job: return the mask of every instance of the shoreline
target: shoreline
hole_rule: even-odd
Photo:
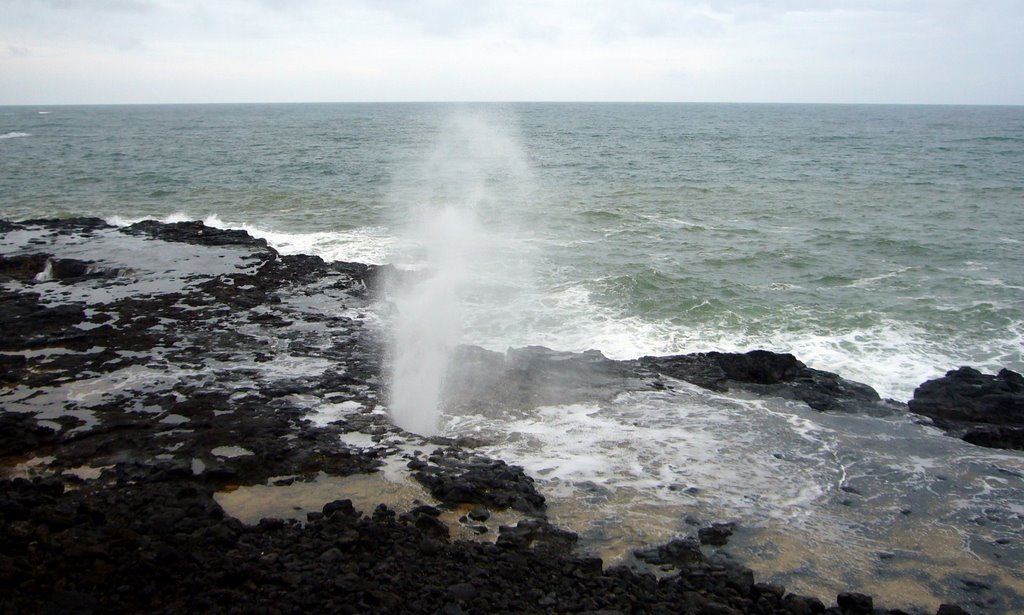
[[[0,262],[5,324],[0,357],[4,386],[4,467],[27,470],[28,459],[45,460],[45,478],[4,480],[2,507],[4,555],[0,560],[0,584],[8,589],[4,609],[31,612],[77,604],[99,611],[227,611],[247,605],[272,605],[283,612],[310,610],[401,612],[528,612],[597,611],[822,612],[826,605],[756,581],[749,569],[699,541],[680,539],[647,549],[643,557],[666,576],[622,567],[604,568],[596,558],[570,554],[577,535],[548,523],[544,497],[524,470],[474,452],[472,441],[416,437],[393,426],[382,408],[384,345],[364,315],[382,268],[280,254],[242,231],[219,230],[196,223],[144,222],[122,229],[95,219],[0,224],[1,241],[20,244]],[[592,353],[561,353],[537,347],[514,351],[524,369],[505,369],[501,354],[466,348],[479,371],[463,374],[490,403],[549,403],[621,392],[624,383],[646,389],[664,385],[663,375],[711,388],[800,400],[820,411],[906,411],[881,401],[871,388],[805,366],[791,355],[709,353],[614,362]],[[320,510],[305,510],[306,522],[268,520],[248,526],[226,515],[215,494],[244,486],[304,484],[320,476],[343,478],[371,475],[397,459],[435,499],[404,510],[377,507],[359,512],[343,492]],[[870,612],[870,599],[860,594],[842,594],[832,612]],[[493,542],[451,541],[452,527],[456,528],[498,538]],[[496,521],[506,509],[522,514],[514,527]],[[339,308],[331,314],[318,309],[324,296]]]

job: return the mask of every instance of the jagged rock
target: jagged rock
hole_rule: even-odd
[[[38,423],[33,415],[26,413],[7,412],[0,414],[0,458],[28,453],[44,445],[51,445],[57,442],[59,438],[58,432],[52,428]]]
[[[134,224],[124,229],[125,233],[144,235],[168,241],[187,243],[195,245],[216,246],[226,246],[230,245],[266,248],[267,244],[266,239],[256,239],[243,230],[229,230],[210,227],[199,221],[185,221],[173,223],[163,223],[153,220],[146,220]]]
[[[928,381],[917,388],[908,406],[911,412],[930,417],[938,427],[969,442],[987,447],[1024,450],[1024,375],[1005,369],[994,375],[986,374],[967,366],[947,372],[944,377]]]
[[[857,593],[844,592],[837,595],[837,604],[843,615],[871,615],[874,609],[873,601],[871,597],[863,594]]]
[[[42,253],[34,253],[25,255],[7,256],[0,255],[0,280],[4,277],[25,282],[33,281],[37,275],[44,271],[46,264],[53,255]]]
[[[713,523],[711,526],[698,530],[698,536],[700,543],[704,545],[723,546],[728,542],[728,538],[735,532],[735,523],[729,522],[727,523]]]
[[[809,368],[789,353],[778,353],[762,350],[754,350],[746,353],[727,353],[713,352],[661,357],[643,357],[637,361],[641,368],[717,391],[727,391],[733,388],[748,390],[759,394],[799,400],[820,411],[843,411],[880,413],[889,414],[894,410],[883,403],[876,391],[867,385],[845,379],[833,373]]]
[[[641,560],[652,564],[659,565],[688,566],[692,564],[705,562],[705,558],[700,549],[700,543],[692,538],[676,538],[665,544],[634,551],[635,556]]]
[[[516,526],[500,526],[497,543],[499,546],[522,549],[528,548],[568,554],[579,538],[575,533],[554,526],[542,519],[525,519],[518,522]]]
[[[456,449],[451,449],[443,455],[432,455],[425,466],[415,465],[412,476],[427,488],[433,497],[450,504],[481,504],[490,508],[503,509],[510,508],[524,513],[537,514],[545,510],[545,498],[535,488],[533,479],[526,475],[520,467]]]

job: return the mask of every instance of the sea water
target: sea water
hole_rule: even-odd
[[[808,364],[865,382],[884,395],[905,401],[920,382],[961,364],[1022,370],[1024,259],[1024,107],[665,104],[313,104],[54,107],[3,107],[0,116],[0,215],[11,218],[93,215],[116,221],[189,218],[251,231],[285,252],[315,253],[329,259],[425,264],[408,245],[410,219],[425,207],[459,207],[470,211],[492,246],[473,263],[494,268],[465,287],[462,340],[495,349],[537,343],[564,350],[599,349],[610,357],[756,348],[791,351]]]
[[[447,411],[441,398],[446,360],[456,343],[473,343],[498,351],[534,343],[573,352],[596,348],[611,357],[760,348],[791,352],[806,363],[871,385],[884,396],[906,401],[919,383],[960,365],[1024,371],[1024,107],[1002,107],[551,103],[506,105],[386,104],[0,108],[0,217],[100,216],[120,225],[144,218],[195,219],[264,237],[280,251],[397,266],[380,309],[388,335],[394,336],[391,379],[408,383],[412,418],[393,417],[412,431],[476,436],[489,454],[523,465],[548,497],[552,518],[580,532],[584,545],[611,561],[629,561],[631,548],[692,532],[697,524],[729,519],[740,523],[730,548],[762,575],[823,597],[834,590],[863,588],[894,606],[971,600],[978,582],[992,588],[972,610],[995,613],[1023,608],[1024,454],[976,448],[898,414],[888,417],[820,414],[801,404],[713,393],[679,382],[666,391],[624,393],[608,401],[502,412]]]

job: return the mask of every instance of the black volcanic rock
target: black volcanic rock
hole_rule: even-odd
[[[413,477],[425,486],[436,499],[449,504],[480,504],[493,509],[511,509],[530,514],[539,514],[545,511],[545,498],[536,489],[533,481],[519,466],[511,466],[500,460],[494,460],[481,455],[469,453],[458,449],[451,449],[446,452],[439,450],[429,457],[426,464],[414,464]]]
[[[931,418],[937,426],[971,443],[988,447],[1024,450],[1024,375],[1005,369],[994,375],[983,373],[973,368],[965,366],[946,373],[944,377],[928,381],[917,388],[912,399],[908,405],[911,412]]]
[[[0,415],[0,458],[24,454],[45,445],[52,445],[58,441],[58,433],[50,427],[38,423],[32,414],[24,413],[7,412]]]
[[[198,221],[185,221],[173,223],[163,223],[153,220],[146,220],[134,224],[124,229],[125,233],[144,235],[168,241],[187,243],[195,245],[216,246],[243,246],[263,248],[267,247],[266,239],[256,239],[243,230],[229,230],[210,227]]]
[[[4,277],[25,282],[33,280],[35,276],[42,272],[45,268],[47,261],[51,258],[51,254],[39,253],[28,254],[12,256],[6,256],[0,255],[0,280]]]
[[[659,565],[670,565],[680,567],[704,563],[705,559],[700,547],[700,542],[691,538],[676,538],[665,544],[637,550],[633,554],[640,560]]]
[[[578,537],[575,533],[554,526],[542,519],[523,519],[514,526],[500,526],[499,531],[499,536],[496,544],[504,547],[525,548],[562,553],[569,553],[576,544]],[[601,570],[600,559],[595,570]]]
[[[837,604],[843,615],[871,615],[873,612],[873,599],[869,596],[858,593],[844,592],[837,595]]]
[[[729,522],[725,523],[713,523],[710,527],[702,528],[698,531],[698,537],[701,544],[705,545],[722,546],[726,544],[729,538],[735,532],[735,523]]]
[[[0,258],[0,472],[43,475],[0,479],[0,613],[114,612],[119,613],[530,613],[543,612],[672,613],[821,613],[825,608],[818,599],[793,596],[780,587],[754,583],[753,573],[736,562],[702,554],[695,540],[653,548],[654,557],[677,568],[662,577],[624,567],[603,568],[600,559],[575,555],[576,535],[543,520],[545,500],[524,470],[447,443],[408,467],[442,504],[396,510],[380,504],[364,517],[341,488],[322,509],[305,511],[305,522],[274,517],[246,524],[226,514],[214,495],[241,485],[282,486],[372,472],[404,449],[391,439],[411,438],[375,410],[382,395],[383,342],[360,317],[386,268],[282,255],[241,231],[214,230],[197,222],[170,224],[146,222],[121,230],[95,218],[0,223],[0,233],[32,233],[31,246]],[[649,387],[651,370],[591,353],[561,353],[537,347],[502,354],[467,348],[460,356],[486,377],[465,383],[478,397],[537,404],[570,398],[605,399],[625,389]],[[496,543],[451,541],[441,508],[463,503],[521,511],[529,517],[501,531]],[[796,361],[758,356],[700,364],[726,385],[752,379],[768,387],[792,384],[807,375]],[[46,284],[35,280],[49,262],[54,276]],[[326,406],[338,413],[324,419],[310,416]],[[489,514],[482,510],[468,513],[477,520]]]
[[[727,353],[713,352],[661,357],[642,357],[638,362],[642,368],[716,391],[727,391],[733,388],[746,390],[762,395],[774,396],[801,401],[818,411],[855,411],[887,414],[894,411],[882,401],[876,391],[867,385],[845,379],[833,373],[809,368],[789,353],[776,353],[764,350],[754,350],[746,353]]]
[[[53,218],[25,220],[14,224],[14,228],[21,229],[32,226],[42,226],[58,234],[66,235],[75,234],[86,236],[97,230],[113,228],[114,227],[99,217],[73,217],[71,218]],[[7,233],[7,228],[2,230]]]

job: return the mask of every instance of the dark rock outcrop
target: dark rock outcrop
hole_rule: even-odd
[[[809,368],[789,353],[776,353],[764,350],[754,350],[746,353],[729,353],[713,352],[661,357],[642,357],[638,362],[642,368],[716,391],[727,391],[734,388],[766,395],[801,401],[820,411],[853,411],[891,414],[894,410],[884,403],[873,389],[866,385],[845,379],[833,373]]]
[[[703,563],[705,559],[700,546],[700,542],[691,538],[677,538],[665,544],[638,550],[633,553],[639,560],[658,565],[669,565],[681,567],[696,563]]]
[[[511,509],[530,514],[542,514],[545,509],[545,498],[536,490],[533,479],[526,475],[521,467],[509,465],[503,461],[490,459],[481,455],[468,453],[456,448],[446,451],[438,449],[424,461],[420,460],[410,463],[414,478],[425,486],[436,499],[449,504],[480,504],[495,509]]]
[[[726,523],[714,523],[709,526],[698,530],[698,537],[701,545],[724,546],[735,531],[735,523],[728,522]]]
[[[911,412],[932,418],[935,425],[954,435],[974,444],[988,447],[1024,450],[1024,375],[1005,369],[994,375],[983,373],[973,368],[964,366],[946,373],[944,377],[928,381],[917,388],[912,399],[908,405]]]
[[[0,609],[4,612],[103,612],[160,613],[281,612],[285,613],[592,612],[804,614],[825,611],[820,600],[786,593],[783,587],[754,583],[752,571],[726,558],[699,556],[675,562],[676,572],[659,578],[622,567],[603,569],[600,559],[569,555],[571,538],[537,520],[503,530],[498,543],[452,542],[436,528],[425,511],[405,520],[386,515],[362,516],[345,500],[330,503],[304,524],[272,518],[247,526],[223,514],[207,486],[187,479],[162,480],[141,475],[135,483],[117,489],[91,483],[70,490],[61,479],[0,481]]]
[[[267,248],[267,243],[265,239],[256,239],[243,230],[236,230],[220,229],[207,226],[199,221],[185,221],[173,223],[163,223],[153,220],[146,220],[134,224],[124,229],[125,233],[144,235],[168,241],[180,242],[194,245],[215,246],[243,246],[263,248]]]
[[[500,526],[499,535],[496,545],[517,548],[528,548],[556,553],[570,553],[578,540],[578,536],[573,532],[559,528],[542,519],[523,519],[514,526]],[[597,572],[601,569],[601,562],[598,558],[594,567]]]

